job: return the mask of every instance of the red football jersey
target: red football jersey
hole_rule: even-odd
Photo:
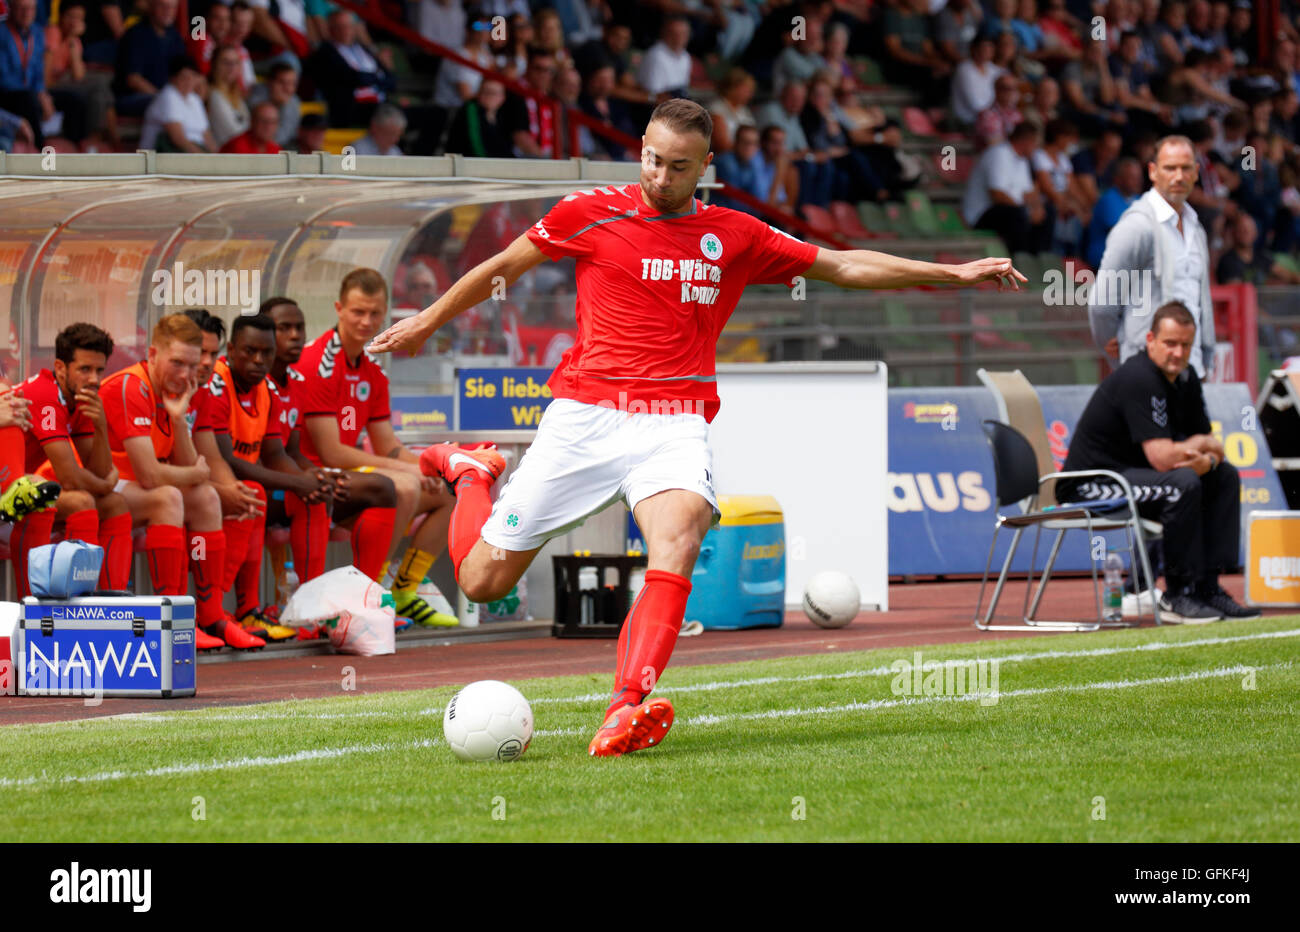
[[[205,384],[196,389],[186,413],[186,420],[192,435],[197,432],[214,430],[215,425],[209,412],[211,396],[210,384]]]
[[[301,397],[304,380],[302,375],[291,367],[286,367],[286,380],[283,384],[270,379],[279,402],[280,414],[280,427],[282,443],[288,448],[293,433],[301,427]]]
[[[716,343],[745,286],[751,283],[786,283],[809,270],[819,248],[794,238],[745,213],[692,201],[688,212],[666,216],[644,203],[637,183],[577,192],[565,197],[526,233],[530,240],[550,259],[576,258],[577,342],[565,354],[548,382],[555,396],[632,411],[696,410],[711,421],[719,407],[715,381]]]
[[[65,398],[51,370],[43,369],[16,387],[14,392],[30,400],[31,426],[25,433],[25,472],[36,475],[48,458],[44,450],[46,444],[60,439],[71,442],[74,438],[94,434],[94,427],[80,412],[70,411],[69,400]]]
[[[331,329],[306,346],[295,368],[303,376],[302,389],[299,395],[299,415],[303,421],[314,416],[327,415],[337,419],[340,442],[346,446],[356,446],[364,428],[373,421],[391,419],[388,378],[373,356],[363,350],[355,361],[345,358],[337,329]],[[307,431],[303,430],[300,437],[300,451],[314,464],[323,465]]]

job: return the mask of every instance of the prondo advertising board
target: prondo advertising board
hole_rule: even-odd
[[[889,571],[891,575],[982,574],[988,556],[996,510],[996,487],[991,456],[980,422],[998,417],[992,393],[981,388],[899,388],[890,390],[888,443]],[[1242,487],[1242,541],[1251,510],[1285,507],[1285,500],[1246,387],[1241,384],[1205,385],[1207,408],[1215,435],[1223,441],[1227,460],[1238,469]],[[1075,426],[1095,386],[1046,386],[1038,388],[1055,465],[1062,468]],[[1085,534],[1069,532],[1057,566],[1063,570],[1087,570],[1092,553]],[[1022,546],[1014,567],[1021,572],[1028,568],[1033,545]],[[1012,535],[1004,534],[994,557],[995,568],[1004,557]],[[1122,534],[1108,535],[1108,546],[1123,545]],[[1046,553],[1039,553],[1037,566],[1041,569]],[[1044,547],[1050,547],[1052,535],[1044,535]]]

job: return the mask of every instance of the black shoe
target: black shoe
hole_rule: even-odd
[[[1160,599],[1160,621],[1180,624],[1204,624],[1220,620],[1222,616],[1220,612],[1204,603],[1189,593],[1167,594]]]
[[[1203,604],[1220,613],[1226,618],[1233,619],[1258,618],[1262,615],[1259,609],[1240,605],[1217,582],[1211,587],[1204,587],[1198,591],[1197,597]]]

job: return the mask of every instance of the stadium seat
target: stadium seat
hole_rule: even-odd
[[[889,230],[900,236],[907,237],[914,237],[920,235],[908,212],[902,203],[894,202],[886,202],[882,208]]]
[[[895,238],[897,234],[891,229],[889,220],[880,204],[874,202],[864,201],[857,204],[857,212],[862,225],[870,232],[873,238]]]
[[[1028,379],[1020,372],[990,372],[981,368],[976,374],[994,396],[1000,419],[983,421],[992,454],[998,506],[994,531],[975,613],[975,626],[981,630],[1050,630],[1091,631],[1106,627],[1129,627],[1137,622],[1109,622],[1103,619],[1100,599],[1095,599],[1096,618],[1088,622],[1037,619],[1036,615],[1067,530],[1085,530],[1090,538],[1100,531],[1124,531],[1129,555],[1139,587],[1152,590],[1156,587],[1145,542],[1163,535],[1162,525],[1137,515],[1131,486],[1120,474],[1105,470],[1059,472],[1054,464],[1040,401]],[[1031,526],[1035,529],[1034,552],[1036,556],[1043,529],[1057,532],[1036,591],[1032,561],[1027,575],[1025,601],[1028,606],[1019,624],[994,624],[995,611],[1024,531]],[[1059,503],[1056,494],[1056,481],[1062,478],[1087,476],[1114,487],[1112,498],[1084,503]],[[1015,531],[986,612],[980,614],[998,537],[1004,527]],[[1003,514],[1003,507],[1018,503],[1020,514]],[[1097,593],[1097,561],[1092,561],[1093,593]],[[1157,606],[1151,607],[1156,623],[1161,624]]]
[[[933,204],[925,193],[919,190],[907,191],[905,200],[913,226],[920,235],[928,237],[938,236],[942,234]]]
[[[839,229],[828,209],[809,204],[805,204],[799,208],[801,214],[808,224],[812,227],[815,234],[819,236],[829,236],[833,237],[839,235]]]
[[[914,135],[934,139],[939,139],[949,141],[966,141],[967,137],[959,133],[950,133],[939,130],[928,113],[919,107],[909,106],[902,109],[902,123],[904,128]]]
[[[857,213],[851,204],[841,201],[835,201],[830,204],[830,213],[843,235],[851,239],[860,240],[872,239],[876,236],[862,224]]]

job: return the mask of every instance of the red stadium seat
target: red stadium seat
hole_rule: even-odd
[[[813,229],[814,233],[820,236],[836,236],[838,232],[838,226],[829,212],[824,208],[808,204],[801,206],[800,211],[804,218]]]
[[[833,201],[830,206],[830,212],[841,233],[851,239],[874,239],[875,235],[862,224],[855,209],[851,204],[841,201]]]
[[[941,131],[936,127],[930,115],[920,108],[912,106],[903,108],[902,113],[904,127],[909,132],[915,135],[954,141],[966,139],[961,133],[949,133]]]

